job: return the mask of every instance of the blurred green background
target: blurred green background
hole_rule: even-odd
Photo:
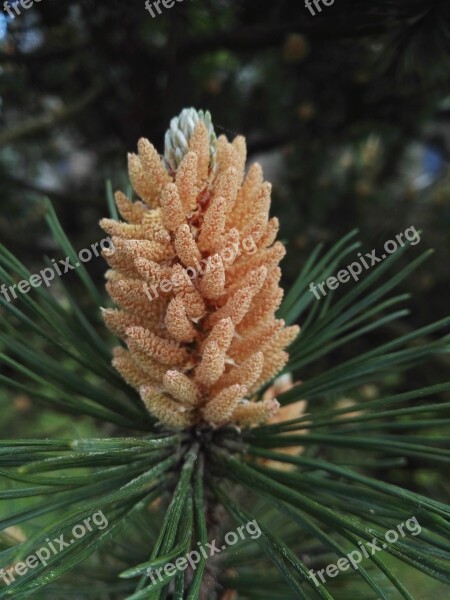
[[[294,279],[300,267],[319,241],[329,245],[354,227],[359,228],[363,252],[369,252],[412,225],[422,231],[420,244],[407,253],[404,263],[431,246],[437,252],[402,287],[413,294],[411,317],[367,336],[361,346],[348,348],[348,355],[447,314],[449,294],[450,206],[450,75],[450,5],[443,1],[384,0],[368,3],[339,0],[313,17],[302,2],[272,1],[184,0],[153,18],[143,2],[41,0],[11,20],[4,9],[0,16],[0,184],[2,192],[0,240],[34,272],[44,268],[44,255],[57,259],[64,258],[53,242],[43,219],[43,196],[49,197],[76,251],[104,238],[97,221],[106,214],[105,182],[111,179],[114,189],[127,187],[126,153],[135,151],[138,137],[147,137],[162,151],[164,134],[171,118],[187,106],[210,109],[218,134],[247,136],[250,161],[259,160],[274,187],[272,212],[281,218],[281,237],[287,242],[288,255],[283,264],[286,288]],[[416,385],[433,383],[450,365],[445,359],[423,372],[416,372]],[[101,289],[105,264],[100,257],[86,265]],[[388,383],[402,388],[402,381]],[[70,272],[64,280],[76,279]]]
[[[106,214],[105,181],[111,179],[114,188],[127,186],[126,153],[135,151],[138,137],[147,137],[162,151],[164,134],[171,118],[187,105],[210,110],[218,133],[232,137],[237,133],[247,136],[250,160],[259,160],[274,188],[273,213],[281,218],[281,235],[288,244],[288,256],[283,263],[286,287],[292,282],[304,261],[318,242],[331,243],[355,227],[359,228],[364,251],[369,252],[412,225],[423,234],[415,253],[434,247],[437,253],[403,287],[414,294],[412,318],[374,335],[393,335],[446,315],[449,295],[448,262],[450,246],[450,174],[448,163],[450,144],[450,5],[442,0],[379,0],[372,3],[340,0],[313,16],[302,2],[274,1],[183,0],[153,18],[142,1],[43,0],[10,20],[5,9],[0,13],[0,182],[2,193],[0,240],[33,271],[43,268],[43,255],[62,259],[48,234],[43,217],[43,195],[50,197],[61,222],[78,251],[103,238],[97,221]],[[99,257],[87,266],[101,286],[105,265]]]
[[[29,264],[41,266],[40,255],[55,251],[43,225],[41,196],[50,196],[63,225],[78,249],[101,239],[97,221],[105,214],[104,187],[107,178],[117,187],[126,183],[126,152],[134,151],[139,137],[147,137],[161,150],[169,119],[188,105],[211,110],[217,131],[231,137],[238,133],[247,136],[250,160],[260,160],[274,186],[273,213],[281,217],[283,237],[289,241],[290,257],[285,263],[286,281],[292,280],[304,258],[318,241],[331,242],[357,225],[367,252],[411,225],[424,231],[420,248],[435,247],[439,253],[410,285],[428,300],[417,303],[417,318],[438,317],[445,312],[450,231],[448,152],[450,141],[448,84],[450,7],[443,1],[420,0],[363,2],[338,0],[313,17],[301,2],[271,1],[183,0],[153,19],[143,1],[43,0],[11,20],[4,9],[0,16],[0,178],[3,208],[0,219],[0,240]],[[104,268],[101,259],[89,266],[99,278]]]

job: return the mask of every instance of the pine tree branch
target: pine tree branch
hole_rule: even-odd
[[[56,45],[46,46],[36,49],[31,52],[23,52],[16,49],[0,52],[0,63],[33,63],[55,59],[60,60],[71,57],[75,54],[88,48],[90,46],[85,42],[78,42],[71,45],[67,44],[63,46]]]
[[[43,197],[48,197],[55,200],[73,203],[77,205],[83,204],[91,206],[95,204],[98,200],[94,195],[66,193],[62,191],[49,188],[30,181],[20,179],[9,174],[3,173],[0,177],[0,179],[7,183],[20,189],[26,190],[38,194]]]
[[[0,147],[10,144],[53,128],[56,125],[70,119],[82,111],[94,101],[95,101],[105,87],[104,83],[97,83],[89,90],[77,100],[73,103],[61,109],[39,117],[31,119],[15,128],[7,131],[0,135]]]

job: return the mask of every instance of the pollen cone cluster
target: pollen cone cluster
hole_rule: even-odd
[[[100,226],[112,237],[113,248],[103,251],[110,268],[107,274],[107,291],[118,308],[103,310],[105,321],[110,330],[123,339],[127,346],[114,349],[113,365],[130,385],[137,389],[148,410],[157,420],[172,428],[185,428],[206,423],[215,426],[231,423],[244,427],[250,427],[272,418],[280,408],[275,398],[256,401],[256,391],[282,369],[287,360],[286,348],[298,333],[298,327],[286,327],[284,322],[275,318],[283,293],[279,286],[280,274],[279,264],[285,253],[284,245],[276,241],[278,220],[269,216],[271,186],[264,181],[260,165],[252,165],[245,176],[246,148],[244,137],[236,137],[231,144],[224,135],[216,139],[208,115],[188,109],[172,122],[166,138],[166,156],[162,158],[146,139],[139,140],[137,155],[129,155],[129,176],[138,200],[133,201],[120,192],[114,196],[122,221],[103,219]]]

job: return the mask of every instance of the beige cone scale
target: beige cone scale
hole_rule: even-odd
[[[208,114],[188,109],[172,122],[166,140],[165,158],[144,138],[138,142],[138,155],[129,155],[129,177],[139,200],[133,201],[120,192],[116,193],[116,204],[123,222],[103,218],[100,225],[112,238],[114,248],[103,253],[111,269],[107,273],[107,291],[119,309],[105,309],[102,314],[109,329],[123,339],[127,346],[114,349],[113,365],[130,385],[138,390],[147,409],[157,420],[172,428],[185,428],[206,423],[215,426],[233,423],[242,427],[250,427],[268,420],[277,413],[280,404],[273,398],[255,402],[255,394],[262,385],[273,378],[287,363],[286,348],[298,334],[298,327],[285,327],[284,321],[274,318],[284,293],[279,286],[281,273],[278,265],[285,253],[284,245],[276,241],[278,219],[269,219],[271,187],[263,178],[261,167],[254,163],[245,175],[246,151],[245,138],[238,136],[230,144],[224,135],[216,140]]]

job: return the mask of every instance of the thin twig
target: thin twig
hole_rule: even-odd
[[[85,94],[79,99],[73,103],[61,109],[45,115],[29,120],[16,128],[6,131],[0,135],[0,147],[47,130],[52,128],[57,124],[66,121],[83,110],[96,99],[105,87],[105,83],[96,84]]]

